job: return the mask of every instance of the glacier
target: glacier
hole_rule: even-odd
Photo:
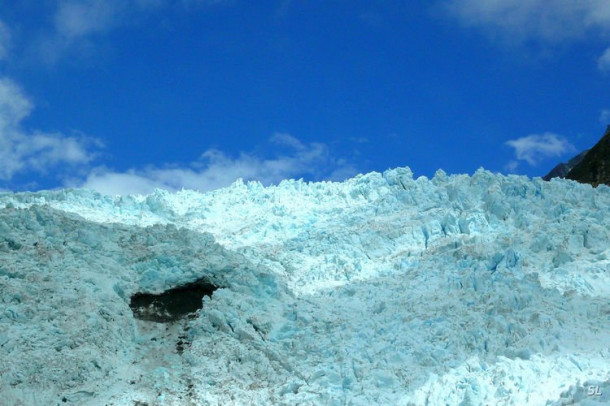
[[[224,405],[228,404],[437,405],[609,404],[610,392],[610,187],[594,187],[570,181],[498,175],[481,169],[471,175],[448,175],[439,169],[433,178],[415,177],[408,167],[357,176],[340,183],[287,180],[273,187],[239,180],[229,187],[206,193],[184,190],[174,193],[158,190],[147,196],[104,196],[89,190],[72,189],[21,193],[0,193],[0,391],[3,405]],[[130,298],[138,293],[158,294],[203,278],[218,287],[197,312],[168,324],[137,319],[130,308]]]

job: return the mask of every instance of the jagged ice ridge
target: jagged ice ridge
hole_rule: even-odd
[[[570,181],[496,175],[480,169],[472,176],[437,173],[433,179],[415,178],[407,167],[384,172],[361,175],[341,183],[289,181],[270,187],[239,181],[229,187],[204,194],[185,190],[174,194],[159,190],[148,196],[102,196],[86,189],[0,195],[0,393],[13,404],[148,405],[219,404],[416,404],[601,404],[610,400],[610,187],[595,188]],[[195,316],[168,325],[135,319],[128,303],[136,292],[158,293],[204,277],[219,287]],[[183,351],[176,351],[176,340],[185,342]]]

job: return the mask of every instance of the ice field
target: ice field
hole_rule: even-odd
[[[341,183],[289,181],[270,187],[240,181],[210,193],[157,191],[149,196],[104,196],[84,189],[0,195],[0,391],[3,405],[227,405],[231,404],[326,405],[593,405],[610,403],[610,187],[596,188],[570,181],[497,175],[480,169],[473,175],[447,175],[440,170],[432,179],[414,177],[407,167],[358,176]],[[196,313],[172,321],[158,322],[135,318],[129,302],[136,293],[157,294],[203,279],[217,288]]]

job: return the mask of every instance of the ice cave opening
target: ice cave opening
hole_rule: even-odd
[[[141,292],[135,294],[131,297],[130,306],[133,312],[135,318],[142,320],[163,323],[173,322],[202,308],[203,302],[203,296],[211,296],[218,287],[205,278],[202,278],[190,283],[172,288],[158,294],[145,293]]]

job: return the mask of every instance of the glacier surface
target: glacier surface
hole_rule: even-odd
[[[77,405],[300,404],[349,405],[608,404],[610,395],[610,187],[592,187],[565,180],[545,181],[478,171],[473,175],[447,175],[439,170],[433,179],[415,178],[407,167],[359,176],[341,183],[289,181],[270,187],[239,181],[227,188],[203,194],[185,190],[173,194],[159,190],[148,196],[104,196],[84,189],[26,193],[0,193],[0,394],[8,405],[73,404]],[[170,324],[135,319],[129,305],[131,296],[140,292],[155,294],[204,278],[219,287],[197,313]]]

